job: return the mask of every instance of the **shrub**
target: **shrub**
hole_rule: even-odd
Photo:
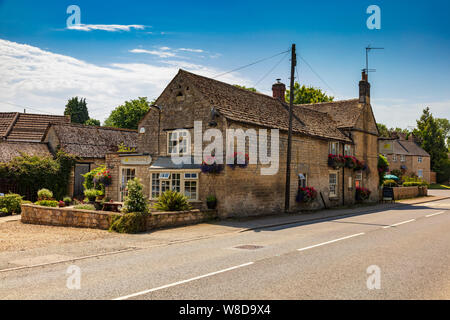
[[[391,187],[396,186],[397,186],[397,182],[396,181],[392,179],[388,179],[388,180],[383,181],[383,186]]]
[[[63,202],[64,202],[66,206],[68,206],[72,203],[72,199],[69,197],[65,197],[63,198]]]
[[[95,189],[87,189],[84,191],[84,195],[90,200],[88,201],[94,201],[97,196],[97,190]]]
[[[131,213],[126,213],[122,215],[113,215],[110,226],[109,231],[114,231],[120,233],[130,233],[132,234],[141,232],[146,230],[146,220],[147,214],[140,212],[133,212]]]
[[[40,206],[49,207],[57,207],[59,206],[59,202],[54,200],[40,200],[35,203],[35,204]]]
[[[190,210],[191,208],[187,198],[183,195],[175,191],[166,190],[162,195],[158,197],[157,201],[154,206],[155,209],[162,211],[181,211]]]
[[[389,171],[389,163],[386,158],[383,155],[379,154],[378,158],[378,162],[377,166],[379,175],[379,185],[382,185],[382,181],[383,183],[385,173]]]
[[[15,194],[9,193],[11,194],[7,194],[4,196],[0,197],[0,209],[6,209],[2,211],[5,213],[10,214],[17,214],[21,213],[21,208],[22,196]]]
[[[39,190],[37,194],[38,196],[38,200],[51,200],[53,197],[53,192],[52,192],[49,190],[44,188],[44,189]]]
[[[0,208],[0,216],[7,215],[9,214],[8,209],[4,208]]]
[[[94,205],[90,204],[81,204],[74,206],[74,209],[83,210],[96,211],[96,209]]]
[[[421,186],[428,186],[428,184],[426,182],[422,181],[410,181],[408,182],[404,182],[403,185],[404,187]]]
[[[146,198],[143,193],[143,186],[138,178],[133,179],[128,181],[127,184],[128,195],[125,200],[123,212],[127,213],[136,212],[147,213],[149,208],[148,207],[148,203]]]

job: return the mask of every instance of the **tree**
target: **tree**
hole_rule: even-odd
[[[138,123],[150,109],[150,105],[154,102],[149,102],[146,97],[138,97],[140,98],[129,101],[127,101],[122,105],[118,106],[115,110],[112,111],[110,115],[105,121],[104,125],[107,126],[120,128],[131,129],[137,129]]]
[[[294,87],[294,104],[307,104],[325,102],[330,102],[334,100],[334,97],[330,96],[327,96],[325,92],[324,92],[319,88],[315,88],[311,86],[307,87],[304,85],[300,87],[299,83],[295,82]],[[289,101],[290,97],[290,90],[286,90],[286,101],[290,102]]]
[[[437,180],[442,181],[448,178],[445,173],[448,172],[448,167],[450,164],[448,160],[447,152],[448,150],[445,144],[444,134],[437,121],[431,113],[428,107],[423,110],[422,116],[417,122],[417,129],[413,130],[415,135],[421,144],[421,147],[430,154],[431,170],[436,172],[438,177]]]
[[[69,115],[71,118],[71,122],[74,123],[84,124],[89,118],[88,110],[87,108],[86,99],[80,98],[80,100],[79,101],[78,97],[74,97],[67,101],[68,102],[65,109],[64,114],[65,115]]]
[[[389,138],[390,136],[390,132],[386,125],[379,123],[377,123],[378,130],[380,134],[380,137],[384,137]]]
[[[99,120],[94,119],[90,118],[83,124],[91,126],[99,126],[101,125]]]
[[[234,85],[235,87],[247,90],[253,92],[258,92],[255,88],[251,87],[247,87],[238,85]]]
[[[439,126],[443,132],[444,137],[446,140],[447,146],[450,153],[450,122],[448,119],[444,118],[437,118],[436,121],[437,121]]]

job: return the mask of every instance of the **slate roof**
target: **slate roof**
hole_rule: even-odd
[[[329,102],[310,104],[304,104],[300,106],[327,113],[336,121],[339,128],[350,128],[355,126],[360,116],[362,109],[361,105],[359,103],[359,99],[352,99],[348,100],[345,100]]]
[[[392,143],[393,147],[393,152],[388,154],[393,154],[411,156],[417,156],[430,157],[430,155],[418,145],[418,144],[411,140],[405,140],[395,139],[383,138],[379,140],[382,141],[388,141]]]
[[[47,144],[43,143],[23,142],[18,142],[0,141],[0,162],[8,162],[14,158],[20,156],[22,153],[30,155],[45,156],[52,156],[48,148]]]
[[[71,118],[64,116],[59,116],[39,114],[17,113],[0,113],[0,135],[3,131],[3,138],[9,141],[41,142],[47,127],[48,127],[49,123],[69,123]],[[11,131],[7,132],[10,125],[12,125]]]
[[[108,152],[117,152],[118,148],[118,145],[123,144],[130,148],[136,148],[138,135],[137,130],[131,130],[115,128],[90,126],[75,124],[51,124],[47,130],[53,128],[59,141],[60,148],[66,152],[83,158],[104,158]]]
[[[161,156],[163,157],[158,157],[150,167],[150,169],[200,169],[202,165],[196,164],[194,163],[194,159],[192,156],[191,160],[191,164],[183,164],[185,163],[180,164],[176,164],[173,162],[171,157],[167,156]]]
[[[245,90],[232,85],[198,75],[182,70],[178,72],[195,86],[208,102],[219,111],[219,113],[228,119],[240,122],[253,124],[265,127],[274,128],[287,131],[289,120],[288,104],[282,102],[270,96]],[[321,138],[351,142],[351,140],[338,129],[338,124],[327,113],[319,111],[300,105],[294,107],[293,132]]]

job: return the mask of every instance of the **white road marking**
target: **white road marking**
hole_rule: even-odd
[[[210,273],[192,278],[185,280],[180,281],[170,284],[150,289],[139,292],[125,296],[113,299],[114,300],[124,300],[149,293],[160,290],[175,286],[193,281],[212,276],[218,274],[233,270],[244,267],[254,264],[254,262],[250,262],[243,264],[225,269]]]
[[[360,233],[352,235],[337,239],[333,240],[318,244],[310,246],[303,248],[297,249],[298,251],[302,251],[310,249],[332,243],[343,240],[359,236],[366,234],[363,232],[364,233]]]
[[[446,211],[442,211],[432,214],[427,215],[424,217],[428,217],[426,218],[434,216],[439,215],[445,212]]]
[[[397,223],[392,225],[382,227],[385,229],[397,226],[411,222],[416,221],[416,219],[412,219],[410,220],[409,220]]]

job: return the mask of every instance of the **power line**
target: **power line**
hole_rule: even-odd
[[[334,90],[331,87],[312,67],[300,54],[299,56],[302,60],[321,81],[331,90],[334,95],[336,95]]]
[[[268,71],[255,85],[255,87],[259,85],[258,84],[268,76],[277,66],[283,62],[288,55],[290,51],[287,51],[285,55]]]
[[[261,59],[251,63],[237,68],[212,77],[212,79],[215,79],[224,75],[235,72],[256,64],[273,58],[280,55],[290,51],[291,50],[287,50],[271,56],[266,58]]]
[[[2,103],[10,105],[15,106],[22,109],[28,109],[36,111],[53,115],[58,115],[47,111],[45,111],[31,107],[27,106],[20,105],[4,101],[0,101],[0,103]]]

